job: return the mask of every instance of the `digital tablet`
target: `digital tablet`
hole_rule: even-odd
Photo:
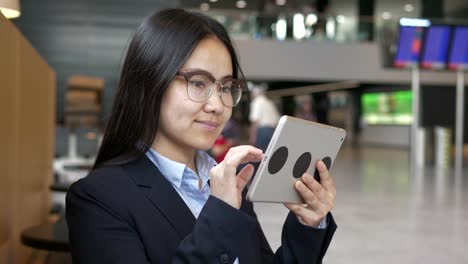
[[[345,138],[346,133],[343,129],[325,125],[288,116],[281,117],[255,176],[249,188],[247,195],[248,200],[254,202],[303,203],[301,196],[295,189],[294,184],[306,171],[312,175],[318,180],[320,180],[318,172],[316,170],[316,164],[318,160],[323,160],[327,167],[330,169]]]

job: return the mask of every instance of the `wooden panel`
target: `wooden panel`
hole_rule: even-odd
[[[20,122],[18,131],[20,136],[18,157],[21,162],[18,172],[18,178],[19,191],[18,204],[17,221],[15,238],[19,238],[21,231],[30,226],[45,222],[49,208],[48,189],[52,179],[53,141],[55,120],[54,116],[55,94],[54,74],[51,69],[27,41],[21,41],[20,46],[19,91],[21,100],[19,108],[20,112],[19,116]],[[30,252],[29,248],[22,246],[16,255],[19,263],[25,263]]]
[[[11,242],[7,241],[3,243],[0,243],[0,263],[12,263],[10,260],[11,254],[9,253],[10,249],[10,243]]]
[[[19,89],[21,99],[20,108],[20,140],[19,144],[20,150],[20,160],[27,161],[27,164],[22,163],[20,167],[21,179],[21,185],[30,185],[38,187],[44,187],[44,177],[52,178],[51,164],[50,162],[53,158],[53,154],[52,149],[54,132],[53,128],[55,124],[54,114],[50,106],[54,104],[55,94],[55,86],[50,84],[54,78],[53,72],[51,76],[50,68],[28,42],[22,41],[20,61],[21,65],[19,75],[28,78],[21,78]],[[40,173],[51,173],[47,175],[40,175]]]
[[[24,263],[32,250],[20,244],[20,233],[27,227],[44,222],[48,213],[50,197],[48,187],[52,178],[53,142],[54,138],[55,88],[55,74],[51,68],[23,37],[11,22],[0,16],[0,71],[0,117],[2,121],[0,129],[0,143],[2,147],[0,154],[0,209],[0,263]]]
[[[19,67],[19,62],[17,59],[19,52],[18,37],[19,35],[14,29],[10,22],[0,15],[0,41],[1,45],[0,52],[0,100],[0,120],[2,120],[0,127],[0,144],[3,148],[0,152],[0,209],[0,246],[2,254],[0,254],[5,259],[0,259],[1,263],[9,263],[5,260],[12,258],[12,250],[11,246],[12,242],[11,228],[14,199],[13,195],[15,188],[13,185],[13,181],[17,168],[18,162],[16,158],[18,151],[16,147],[18,140],[18,135],[15,133],[18,122],[17,99],[17,93],[14,91],[17,86],[17,70]]]

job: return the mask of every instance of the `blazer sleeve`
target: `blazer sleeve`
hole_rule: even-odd
[[[327,228],[323,229],[314,228],[306,226],[300,223],[294,213],[290,212],[287,217],[282,230],[282,242],[280,247],[273,253],[259,223],[257,220],[257,231],[260,242],[262,259],[261,263],[305,263],[310,264],[321,263],[324,256],[332,239],[333,235],[337,228],[336,224],[331,213],[327,214]],[[245,212],[257,219],[252,202],[244,200],[242,208]]]
[[[256,219],[245,213],[232,207],[226,203],[213,196],[210,195],[197,220],[193,230],[182,242],[179,246],[174,262],[177,263],[223,263],[221,264],[233,263],[236,258],[240,258],[242,263],[243,256],[253,256],[258,249],[248,247],[246,241],[251,241],[256,233]]]
[[[306,226],[300,223],[294,213],[290,212],[288,215],[282,231],[282,246],[277,251],[282,257],[282,263],[301,263],[305,264],[314,263],[321,263],[330,243],[334,233],[337,227],[331,214],[326,215],[328,224],[326,229],[319,229]]]

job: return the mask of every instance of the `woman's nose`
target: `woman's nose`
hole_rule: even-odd
[[[212,112],[222,112],[224,109],[224,104],[222,100],[221,93],[221,89],[222,85],[219,83],[213,83],[212,90],[211,94],[207,101],[205,105],[207,107],[207,111]]]

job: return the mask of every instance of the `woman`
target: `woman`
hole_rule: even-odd
[[[331,177],[323,164],[317,164],[322,178],[322,186],[314,181],[311,175],[305,174],[296,187],[309,205],[286,204],[291,211],[283,228],[282,245],[274,255],[268,244],[258,222],[251,203],[244,200],[244,187],[251,177],[253,169],[251,165],[245,166],[236,176],[236,169],[241,163],[261,161],[262,151],[251,146],[241,146],[230,149],[222,163],[216,164],[204,151],[209,149],[230,117],[233,107],[239,102],[241,93],[245,88],[237,58],[225,29],[216,21],[202,15],[174,9],[157,12],[146,19],[136,31],[128,49],[111,115],[94,168],[90,175],[72,185],[67,195],[66,213],[73,260],[77,263],[243,263],[319,263],[323,257],[336,227],[330,213],[336,192]]]

